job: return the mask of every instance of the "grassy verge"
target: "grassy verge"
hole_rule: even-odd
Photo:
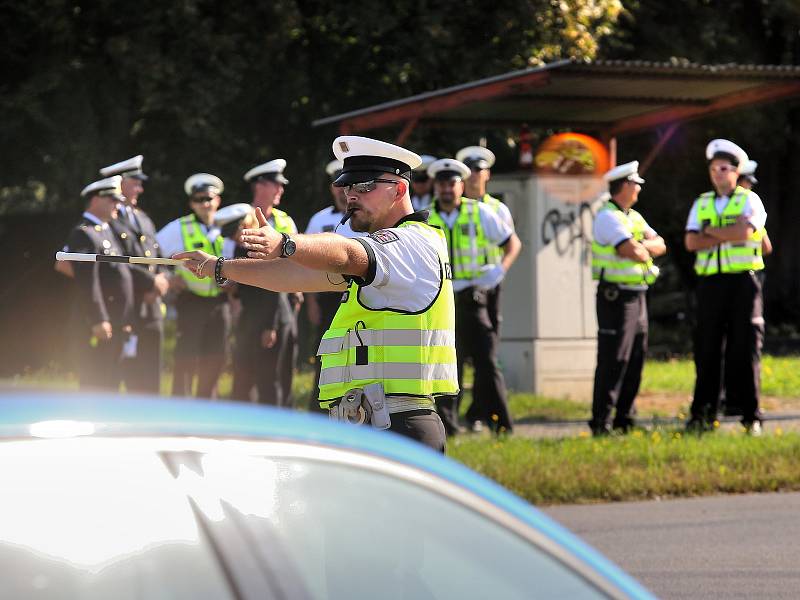
[[[553,440],[468,438],[451,440],[448,455],[496,481],[531,502],[540,505],[567,503],[585,503],[702,495],[717,493],[763,492],[800,489],[800,434],[777,432],[758,438],[751,438],[738,433],[717,433],[699,438],[670,431],[638,432],[626,437],[612,437],[599,440],[584,437]]]
[[[664,361],[647,361],[643,370],[642,392],[670,392],[691,393],[693,389],[695,378],[694,364],[691,358],[683,358]],[[777,356],[765,355],[762,360],[762,394],[766,396],[787,397],[800,397],[800,356]]]

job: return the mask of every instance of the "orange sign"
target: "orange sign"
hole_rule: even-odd
[[[601,142],[589,136],[576,133],[565,133],[554,135],[546,139],[539,147],[534,157],[534,168],[537,174],[544,175],[603,175],[609,168],[609,159],[607,150]]]

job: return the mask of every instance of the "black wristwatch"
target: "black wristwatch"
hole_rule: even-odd
[[[285,258],[291,257],[296,251],[296,244],[291,238],[288,234],[281,232],[283,239],[282,247],[280,257]]]

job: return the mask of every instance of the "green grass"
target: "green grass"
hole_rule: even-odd
[[[676,431],[657,430],[647,433],[640,431],[628,436],[598,439],[583,437],[554,440],[546,439],[539,440],[519,438],[495,439],[471,437],[457,438],[449,442],[448,455],[492,479],[534,504],[582,503],[633,500],[727,493],[766,492],[785,490],[800,490],[800,434],[779,432],[753,439],[740,433],[719,432],[701,437],[683,435]]]
[[[664,361],[646,361],[644,369],[642,383],[642,391],[649,392],[660,392],[691,393],[693,389],[695,378],[694,364],[691,358],[683,358]],[[800,356],[777,356],[765,355],[762,360],[762,395],[789,398],[800,398]]]

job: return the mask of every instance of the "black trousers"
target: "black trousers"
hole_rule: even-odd
[[[156,395],[160,393],[160,385],[162,362],[163,331],[160,325],[156,328],[154,323],[154,328],[142,327],[135,330],[138,340],[136,358],[123,358],[121,367],[126,388],[129,392]]]
[[[614,428],[627,429],[634,425],[634,402],[640,386],[642,370],[647,349],[648,333],[648,317],[645,291],[620,290],[616,285],[602,282],[597,286],[596,307],[598,326],[598,350],[593,393],[592,418],[589,424],[593,432],[602,433]],[[615,414],[612,423],[611,416],[615,408]]]
[[[760,391],[760,361],[764,335],[763,303],[761,281],[754,272],[732,274],[722,274],[699,278],[697,290],[697,325],[694,342],[695,352],[696,382],[693,402],[691,408],[691,421],[709,423],[717,419],[721,386],[723,378],[722,367],[724,354],[726,394],[732,404],[741,409],[743,423],[748,424],[760,419],[759,399]]]
[[[502,288],[502,284],[499,284],[487,292],[487,308],[492,326],[499,340],[500,333],[500,329],[502,322],[502,316],[500,308]]]
[[[291,335],[291,326],[287,324],[278,329],[276,342],[272,348],[264,348],[261,343],[262,330],[260,326],[252,326],[246,314],[243,314],[236,329],[236,344],[233,355],[233,373],[234,377],[232,399],[250,402],[253,386],[257,391],[257,403],[275,406],[289,406],[290,389],[285,388],[287,379],[281,372],[282,367],[281,354],[287,347],[286,338]],[[291,386],[291,378],[287,384]]]
[[[191,396],[194,377],[197,374],[197,397],[209,398],[215,395],[217,382],[225,362],[225,352],[230,323],[230,314],[229,307],[224,296],[210,297],[202,297],[185,291],[180,294],[176,302],[177,317],[174,376],[171,395]]]
[[[121,326],[112,326],[112,340],[91,342],[91,333],[82,331],[77,337],[73,349],[78,360],[79,387],[83,390],[101,390],[118,391],[122,381],[121,356],[124,335],[120,333]]]
[[[473,288],[468,288],[456,294],[456,347],[458,364],[459,396],[443,397],[438,400],[439,413],[449,436],[455,434],[458,429],[458,409],[463,393],[463,368],[466,357],[472,357],[474,369],[473,398],[467,413],[467,420],[472,422],[480,420],[487,422],[492,429],[498,432],[513,432],[513,421],[508,409],[507,392],[503,376],[498,366],[496,357],[498,338],[491,321],[487,307],[487,293]]]
[[[391,424],[389,430],[393,432],[415,440],[431,448],[436,451],[444,453],[446,448],[446,436],[444,424],[435,410],[416,410],[391,414],[390,418]]]

